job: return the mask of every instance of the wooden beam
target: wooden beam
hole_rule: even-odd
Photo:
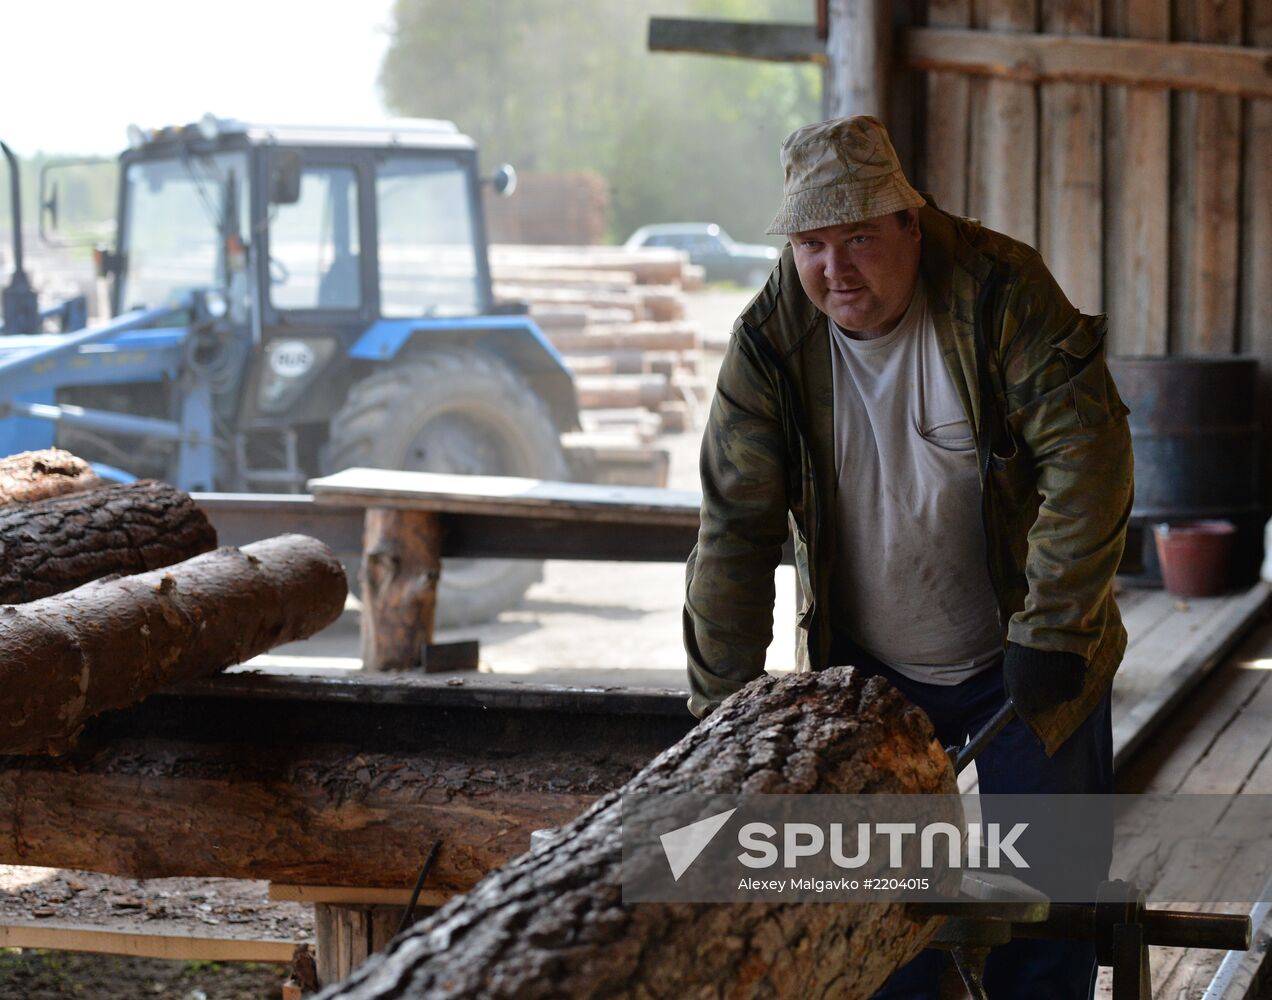
[[[721,20],[651,17],[649,24],[648,47],[651,51],[682,52],[780,62],[810,62],[826,64],[826,45],[818,38],[816,25],[773,22],[741,22]]]
[[[491,868],[528,849],[531,831],[557,825],[574,816],[595,797],[617,787],[696,723],[684,708],[685,692],[587,689],[472,676],[457,686],[438,676],[361,675],[361,671],[342,677],[270,677],[246,673],[199,681],[90,721],[77,750],[65,757],[0,757],[0,863],[78,868],[134,877],[246,875],[289,884],[411,887],[433,838],[444,840],[425,894],[464,892]]]
[[[908,63],[914,69],[952,71],[1032,82],[1051,80],[1108,83],[1220,93],[1251,97],[1272,97],[1272,48],[1158,41],[932,28],[916,28],[906,33],[904,49]]]
[[[465,892],[490,870],[527,850],[531,831],[568,822],[603,792],[622,784],[633,768],[592,760],[585,765],[529,749],[506,762],[493,755],[442,751],[399,753],[356,752],[348,746],[215,745],[146,739],[110,741],[74,758],[0,758],[0,799],[7,803],[1,819],[0,863],[83,869],[142,878],[185,875],[261,879],[291,883],[411,887],[433,838],[444,841],[426,888],[441,893]]]

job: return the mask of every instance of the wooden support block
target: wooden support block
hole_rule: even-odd
[[[327,903],[315,904],[315,930],[317,941],[317,964],[319,981],[323,986],[341,982],[371,955],[384,949],[396,933],[406,908],[398,906]],[[433,912],[433,907],[416,905],[415,918],[422,919]]]
[[[463,640],[444,643],[430,643],[422,648],[420,658],[420,668],[426,673],[435,673],[469,671],[477,671],[479,663],[479,642],[475,640]]]
[[[441,572],[442,526],[439,515],[429,512],[369,508],[366,513],[362,575],[364,583],[361,628],[363,667],[370,672],[412,669],[419,664],[420,651],[432,641],[438,582]]]

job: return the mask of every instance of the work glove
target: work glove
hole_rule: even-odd
[[[1008,642],[1003,664],[1003,673],[1006,690],[1019,716],[1032,726],[1041,718],[1063,704],[1076,698],[1082,691],[1087,664],[1084,658],[1074,653],[1035,649]]]

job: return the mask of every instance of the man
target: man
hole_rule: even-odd
[[[1036,251],[977,222],[947,215],[908,185],[882,124],[865,116],[813,124],[794,132],[783,145],[784,200],[769,232],[790,237],[773,275],[737,321],[722,365],[701,452],[703,496],[699,542],[688,562],[685,618],[692,712],[700,717],[761,673],[772,630],[775,568],[792,522],[804,607],[798,621],[809,668],[849,663],[885,677],[930,715],[943,744],[961,743],[1011,697],[1019,715],[976,760],[981,792],[1112,792],[1112,745],[1108,691],[1127,641],[1112,591],[1132,500],[1131,447],[1125,412],[1104,363],[1104,318],[1083,316],[1067,301]],[[1082,944],[1019,941],[994,950],[984,974],[991,998],[1089,997],[1094,983],[1094,949]],[[930,950],[894,975],[880,997],[936,997],[943,956]],[[1094,868],[1107,872],[1109,847],[1098,836]]]

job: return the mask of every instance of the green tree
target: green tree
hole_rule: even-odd
[[[451,119],[478,141],[485,163],[507,160],[529,170],[595,170],[609,180],[612,200],[611,225],[615,239],[644,223],[681,220],[718,222],[740,239],[760,239],[780,199],[779,143],[789,131],[820,116],[820,73],[811,67],[647,51],[648,18],[654,14],[746,20],[808,20],[810,0],[642,0],[592,5],[556,0],[396,0],[391,43],[380,74],[386,104],[400,114]]]

